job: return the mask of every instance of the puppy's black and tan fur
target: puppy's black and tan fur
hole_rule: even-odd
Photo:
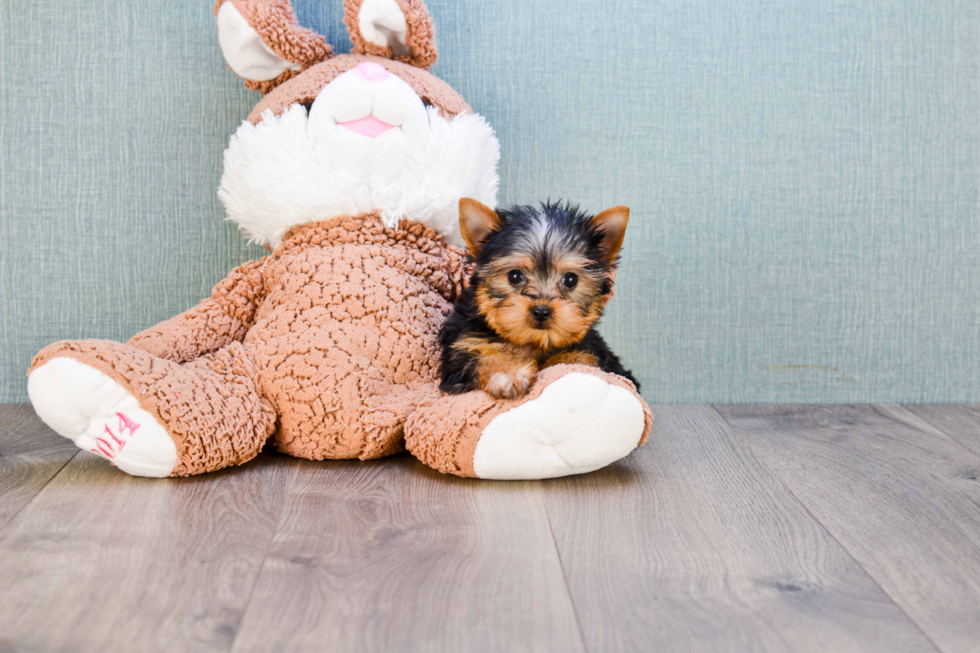
[[[612,294],[613,279],[630,212],[626,207],[614,207],[592,217],[567,204],[543,204],[539,210],[525,205],[497,212],[470,198],[460,200],[460,230],[477,265],[468,288],[461,296],[439,335],[442,348],[442,391],[453,394],[482,389],[495,396],[513,398],[524,395],[540,369],[561,363],[590,365],[625,377],[639,386],[594,328]]]

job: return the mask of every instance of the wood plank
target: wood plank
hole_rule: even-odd
[[[277,456],[264,456],[243,467],[189,479],[144,479],[127,476],[92,454],[80,452],[11,523],[0,539],[0,648],[16,650],[129,651],[139,650],[228,651],[280,515],[286,483],[296,465]]]
[[[50,430],[37,416],[29,404],[0,405],[0,501],[0,532],[72,458],[78,450],[73,443]]]
[[[936,651],[933,645],[831,536],[762,465],[714,410],[706,406],[657,406],[651,441],[622,462],[590,475],[552,481],[545,485],[545,502],[588,650],[598,651]]]
[[[976,482],[980,458],[900,406],[718,406],[720,412],[760,457],[940,648],[952,652],[980,650],[980,483]]]
[[[969,449],[974,453],[980,455],[980,404],[921,404],[919,405],[906,405],[905,408],[926,420],[947,435]]]
[[[327,466],[303,462],[287,503],[285,514],[235,643],[234,651],[267,651],[281,644],[282,633],[289,633],[289,650],[386,651],[583,651],[537,482],[504,483],[467,480],[438,474],[406,456],[371,462],[335,462]]]

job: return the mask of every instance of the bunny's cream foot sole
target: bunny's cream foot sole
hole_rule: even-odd
[[[644,431],[644,413],[642,404],[628,389],[609,384],[600,377],[588,374],[571,373],[559,378],[544,389],[538,397],[497,416],[484,428],[473,455],[473,472],[480,479],[543,479],[586,473],[596,470],[624,457],[637,447]]]
[[[446,396],[411,415],[405,429],[407,448],[422,462],[444,473],[487,479],[512,480],[544,479],[592,472],[622,458],[645,441],[652,425],[652,415],[633,385],[625,379],[588,366],[562,364],[542,369],[526,396],[515,400],[497,399],[482,391]]]
[[[81,449],[105,458],[124,472],[135,476],[166,477],[171,475],[177,462],[177,449],[171,436],[125,387],[99,370],[68,357],[55,357],[32,371],[28,379],[28,392],[35,410],[41,419],[58,434],[71,440]]]

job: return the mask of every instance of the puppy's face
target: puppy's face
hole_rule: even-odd
[[[536,210],[530,207],[518,207],[498,214],[474,200],[464,199],[460,203],[461,232],[477,264],[475,291],[478,308],[490,326],[508,341],[541,349],[567,346],[580,341],[599,318],[612,293],[613,276],[628,220],[628,208],[616,206],[593,217],[581,213],[573,207],[547,204]]]

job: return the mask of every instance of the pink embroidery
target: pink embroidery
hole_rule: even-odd
[[[117,413],[117,417],[119,418],[119,425],[118,427],[120,431],[126,430],[130,430],[130,438],[135,431],[140,425],[121,413]]]
[[[102,437],[95,438],[97,444],[95,448],[91,449],[92,453],[100,454],[110,458],[115,458],[133,436],[140,425],[125,415],[117,412],[118,422],[118,436],[110,429],[108,425],[105,425],[104,430],[112,439],[115,443],[115,446],[107,440]]]
[[[105,427],[105,431],[116,443],[120,449],[124,446],[124,442],[117,438],[115,434],[109,429],[107,425]]]
[[[108,457],[113,458],[115,454],[110,444],[101,438],[96,438],[97,448],[92,450],[93,453],[100,453]]]

